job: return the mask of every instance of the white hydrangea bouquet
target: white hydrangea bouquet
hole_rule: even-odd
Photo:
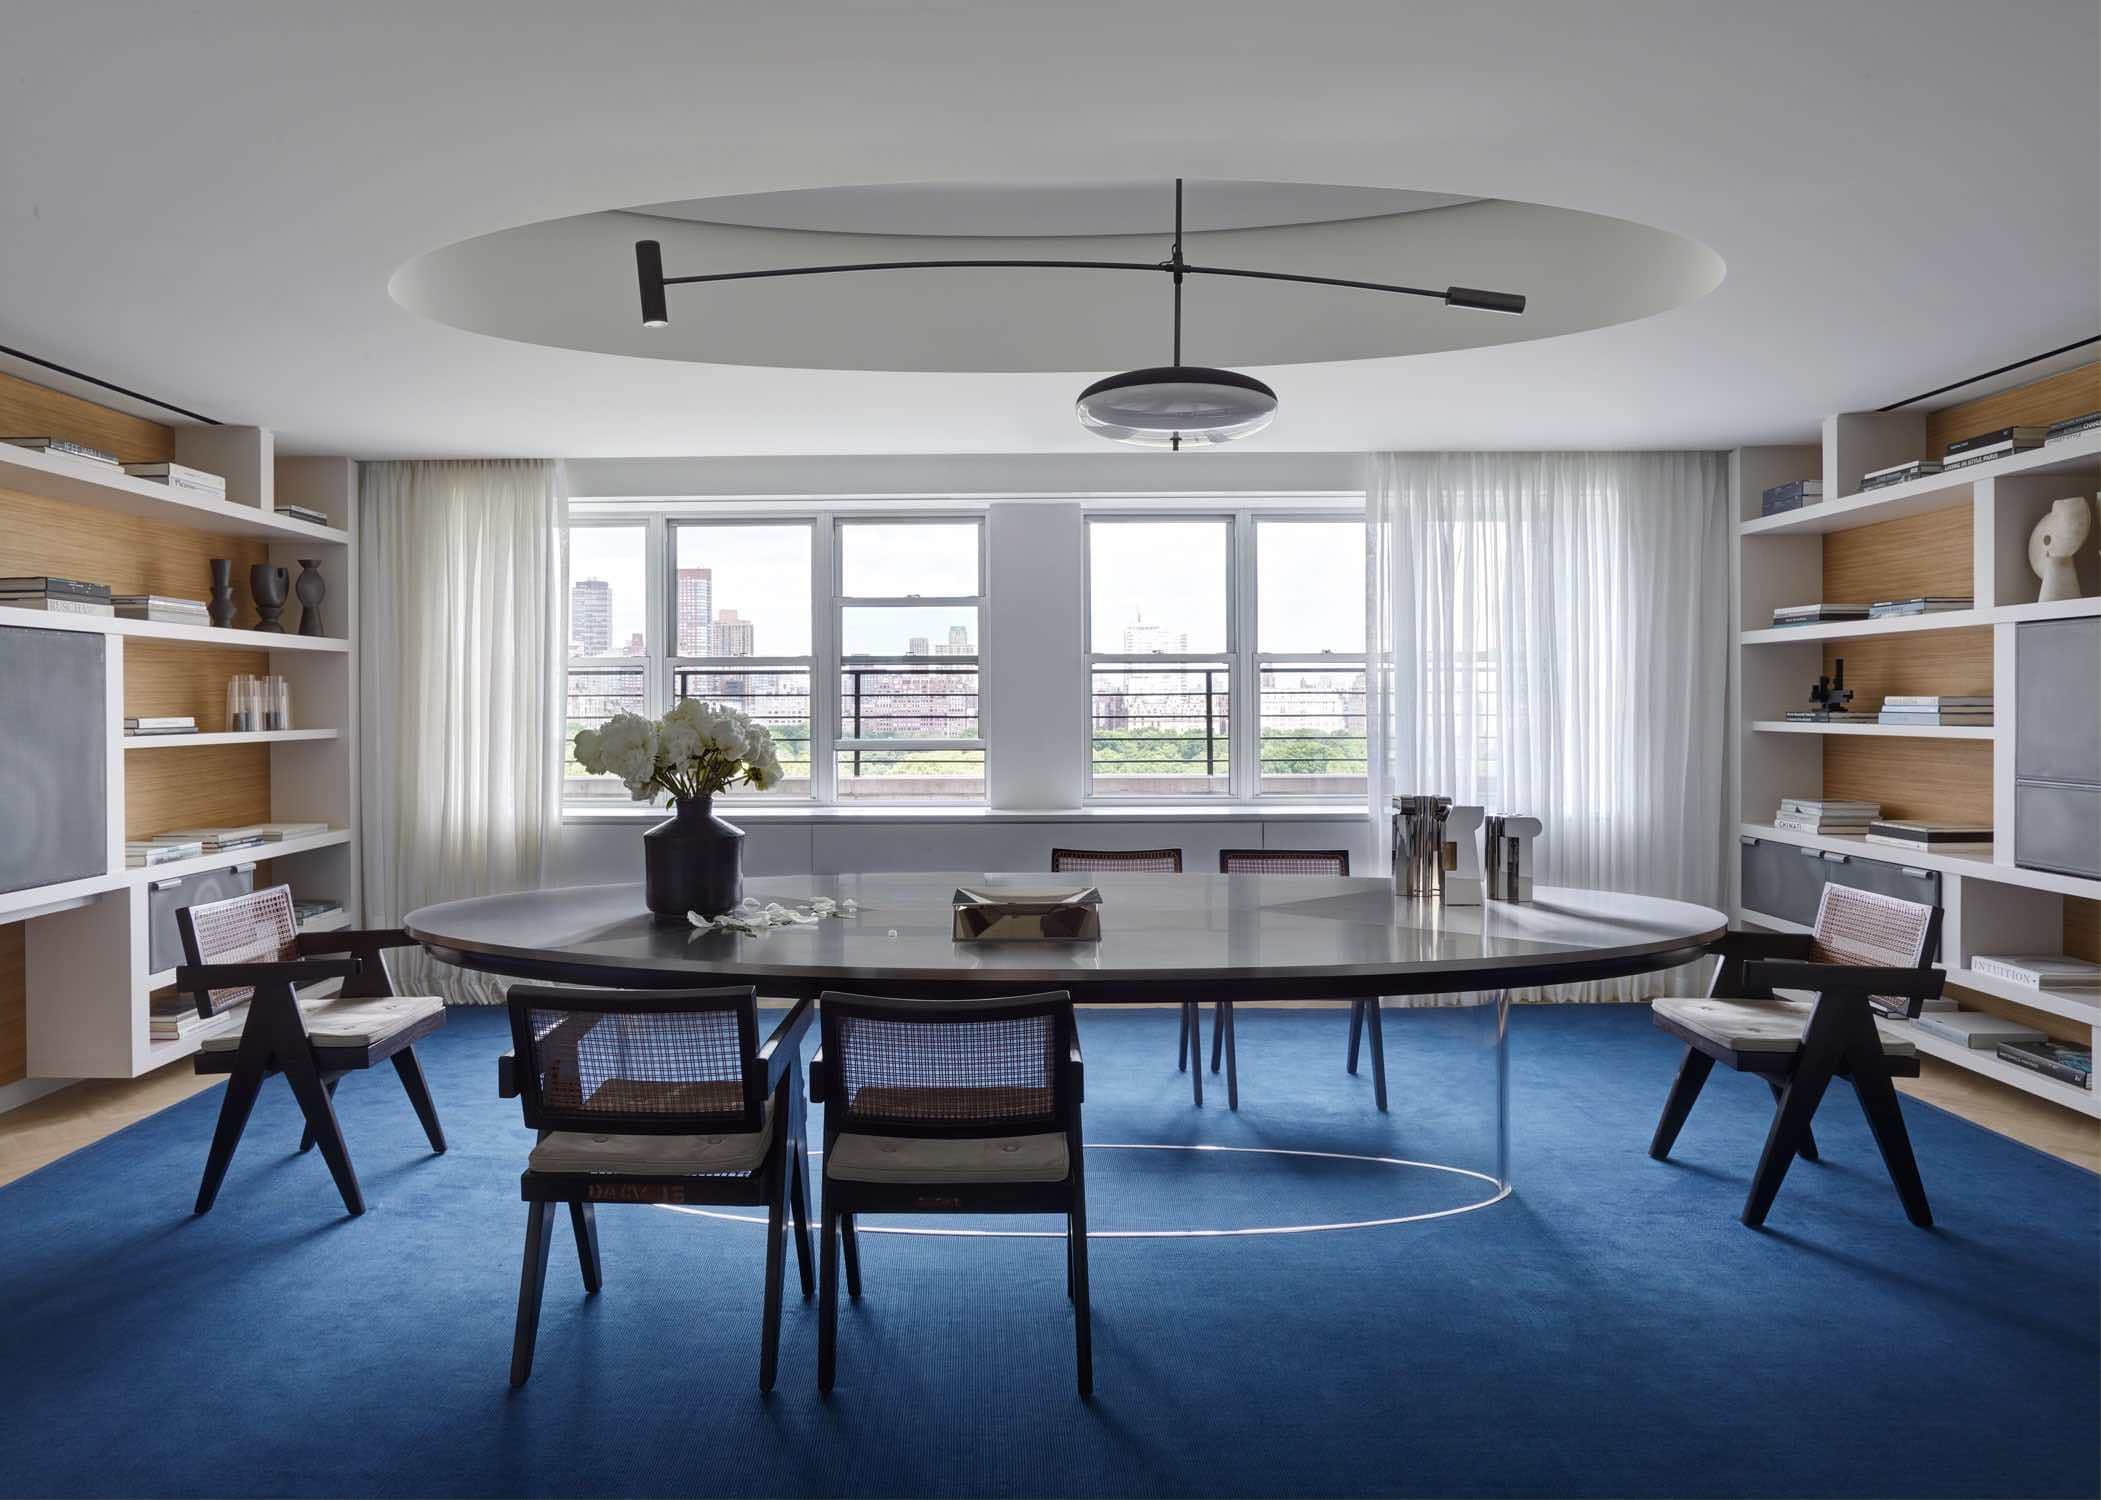
[[[661,792],[680,802],[709,798],[740,782],[762,793],[779,784],[783,773],[770,730],[734,707],[687,698],[658,721],[625,712],[613,715],[600,729],[580,729],[572,741],[576,760],[585,773],[616,775],[636,801],[651,801]]]

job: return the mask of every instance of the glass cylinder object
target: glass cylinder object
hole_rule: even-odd
[[[258,679],[248,674],[235,674],[228,679],[226,693],[226,731],[237,733],[252,732],[258,728],[258,700],[259,692]]]
[[[262,727],[273,732],[291,729],[289,682],[283,675],[272,675],[262,680]]]

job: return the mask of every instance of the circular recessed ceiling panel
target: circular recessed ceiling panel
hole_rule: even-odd
[[[403,307],[461,329],[540,345],[707,364],[904,372],[1090,372],[1171,363],[1171,279],[1155,271],[995,267],[877,271],[669,286],[667,327],[641,325],[634,242],[659,240],[666,277],[870,261],[965,259],[1164,261],[1173,235],[1173,185],[1147,181],[863,185],[659,203],[525,225],[439,248],[400,267],[389,289]],[[1185,258],[1196,264],[1443,288],[1452,285],[1522,293],[1530,300],[1524,317],[1501,317],[1412,296],[1250,279],[1190,276],[1184,290],[1183,360],[1210,366],[1259,367],[1400,356],[1548,338],[1648,317],[1703,297],[1725,274],[1718,255],[1688,238],[1630,221],[1533,204],[1381,187],[1191,180],[1185,188]]]

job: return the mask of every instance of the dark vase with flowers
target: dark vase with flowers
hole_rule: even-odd
[[[659,919],[684,919],[689,912],[712,918],[733,910],[743,900],[742,863],[743,830],[713,813],[711,795],[676,799],[673,816],[643,834],[646,906]]]

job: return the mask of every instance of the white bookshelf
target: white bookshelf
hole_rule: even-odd
[[[2091,597],[2042,605],[2025,550],[2029,531],[2055,498],[2101,490],[2101,432],[2026,453],[1864,494],[1857,492],[1860,474],[1924,452],[1924,414],[1867,412],[1826,419],[1821,444],[1742,449],[1732,454],[1732,612],[1738,643],[1730,694],[1731,824],[1741,836],[1938,873],[1944,913],[1942,961],[1963,1008],[1988,1009],[2005,1002],[2069,1022],[2088,1038],[2101,1013],[2096,997],[2026,989],[1976,973],[1969,961],[1979,955],[2059,951],[2066,898],[2101,899],[2101,881],[2017,866],[2012,843],[2015,632],[2024,621],[2101,616],[2101,580],[2081,573]],[[1779,829],[1768,822],[1782,797],[1820,794],[1826,745],[1876,739],[1907,740],[1969,741],[1990,745],[1994,841],[1989,849],[1938,852]],[[1939,632],[1980,629],[1993,632],[1993,726],[1896,726],[1788,721],[1822,671],[1825,642],[1916,636],[1917,651],[1931,655]],[[1973,608],[1924,616],[1775,628],[1770,623],[1775,607],[1821,601],[1824,545],[1836,533],[1937,511],[1960,511],[1968,518]],[[1921,1053],[2091,1117],[2101,1117],[2095,1094],[1910,1027]],[[1832,500],[1767,518],[1757,514],[1764,488],[1819,475]],[[1803,925],[1743,906],[1739,865],[1729,862],[1729,899],[1733,915],[1748,927],[1803,934]]]
[[[81,462],[0,445],[0,488],[79,507],[84,529],[106,513],[139,518],[217,536],[267,542],[269,561],[297,576],[300,558],[318,558],[328,590],[322,612],[331,634],[298,636],[299,604],[288,599],[285,634],[0,607],[0,626],[86,633],[104,638],[106,841],[103,870],[82,878],[0,894],[0,922],[22,921],[29,1081],[133,1076],[194,1053],[197,1037],[157,1043],[150,1035],[150,993],[172,981],[172,971],[149,969],[149,890],[159,882],[268,861],[270,878],[290,883],[299,896],[336,899],[345,926],[356,919],[359,878],[357,766],[355,467],[348,459],[276,457],[270,434],[260,428],[177,428],[177,460],[227,476],[227,499],[199,496]],[[125,867],[126,767],[134,753],[165,769],[165,752],[227,746],[259,746],[269,755],[269,820],[326,823],[329,831],[147,868]],[[266,652],[269,672],[288,679],[294,728],[280,731],[127,736],[123,731],[126,670],[150,670],[126,654],[131,643]],[[320,527],[275,512],[278,496],[327,514],[332,524]]]

